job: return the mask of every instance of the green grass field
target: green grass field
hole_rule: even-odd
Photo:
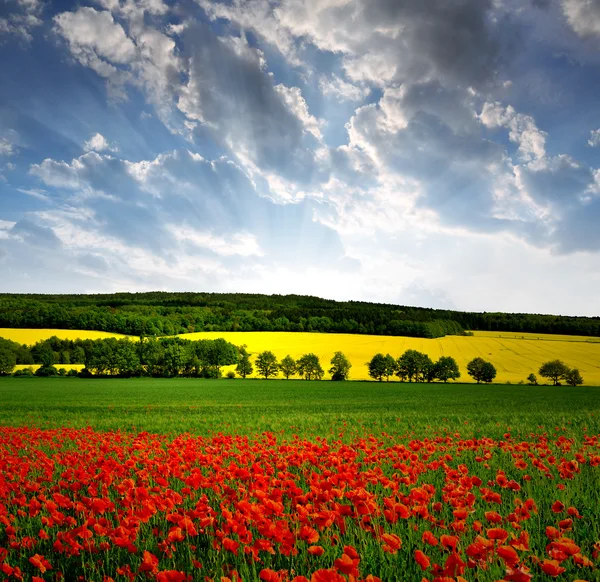
[[[600,433],[600,387],[536,387],[516,385],[426,384],[359,382],[334,383],[330,381],[155,379],[0,378],[0,425],[18,425],[90,427],[100,430],[141,430],[163,433],[191,432],[202,435],[216,432],[254,434],[269,431],[306,435],[331,434],[343,428],[347,431],[405,433],[408,429],[423,434],[423,430],[446,428],[464,434],[492,436],[504,433],[507,427],[525,434],[541,425],[551,429],[557,426],[587,427],[588,432]]]

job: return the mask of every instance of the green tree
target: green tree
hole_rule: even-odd
[[[236,367],[236,371],[238,375],[245,379],[249,375],[253,374],[253,367],[250,361],[250,357],[244,345],[239,348],[240,358]]]
[[[178,342],[169,342],[164,346],[163,357],[163,373],[167,376],[178,376],[184,369],[190,357],[188,350],[186,350],[186,346]]]
[[[491,363],[486,361],[481,357],[477,357],[470,361],[467,366],[467,371],[469,375],[479,383],[483,381],[489,383],[496,377],[496,369]]]
[[[336,351],[330,362],[332,366],[329,370],[329,374],[331,375],[331,380],[338,381],[343,381],[348,379],[349,375],[349,371],[352,365],[346,356],[342,352]]]
[[[458,365],[456,361],[453,357],[445,356],[441,356],[438,360],[435,365],[434,373],[436,378],[446,383],[450,379],[455,380],[461,377]]]
[[[307,380],[313,380],[311,379],[319,380],[323,377],[324,371],[320,365],[320,361],[317,355],[313,353],[309,353],[303,355],[297,362],[297,372]]]
[[[497,373],[496,369],[491,362],[485,362],[482,368],[482,378],[483,382],[490,383],[493,381]]]
[[[115,360],[116,372],[122,376],[130,376],[139,375],[141,366],[140,363],[139,353],[136,344],[127,339],[123,339],[117,341],[113,356]]]
[[[390,376],[394,375],[396,371],[397,363],[395,358],[388,353],[384,356],[385,360],[385,371],[386,381],[389,382]]]
[[[528,383],[531,385],[538,385],[538,381],[536,376],[534,373],[530,373],[528,377],[527,378]]]
[[[271,376],[277,376],[279,369],[278,361],[275,355],[272,351],[263,351],[256,357],[255,364],[260,375],[267,379]]]
[[[408,378],[409,382],[416,381],[424,381],[429,375],[429,369],[433,364],[431,360],[427,355],[412,349],[408,349],[397,359],[396,373],[401,379]]]
[[[383,378],[387,376],[388,368],[388,363],[385,356],[381,353],[376,353],[372,358],[366,365],[368,366],[368,372],[370,377],[377,380],[381,382]]]
[[[295,375],[297,371],[297,365],[295,360],[288,354],[281,361],[279,366],[282,373],[287,380],[289,377]]]
[[[435,364],[427,354],[421,354],[420,369],[419,375],[417,377],[417,381],[426,382],[433,382],[435,378]]]
[[[54,353],[49,344],[43,343],[37,351],[37,355],[36,362],[42,365],[42,367],[49,367],[53,365],[55,360],[54,357]]]
[[[570,369],[567,373],[564,378],[568,385],[575,387],[575,386],[582,385],[584,381],[578,369],[574,368],[575,369]]]
[[[551,361],[546,362],[539,368],[539,375],[545,378],[551,379],[554,383],[554,385],[558,385],[560,380],[565,378],[570,368],[559,359]]]
[[[9,348],[4,346],[0,346],[0,375],[4,375],[11,374],[16,364],[16,353]]]

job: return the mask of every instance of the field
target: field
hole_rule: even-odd
[[[542,363],[554,359],[562,359],[568,366],[579,368],[586,385],[600,385],[600,338],[535,334],[514,334],[502,332],[474,332],[474,336],[448,336],[438,339],[338,334],[264,332],[201,332],[181,335],[188,339],[214,338],[222,337],[237,345],[245,344],[253,355],[264,350],[272,350],[279,359],[288,354],[295,358],[307,352],[315,352],[321,359],[323,367],[327,372],[330,359],[335,351],[343,351],[352,362],[351,379],[369,379],[365,364],[376,352],[389,353],[396,357],[408,349],[415,349],[426,353],[435,360],[441,356],[452,356],[457,360],[462,374],[461,381],[471,381],[466,372],[466,365],[472,359],[479,356],[492,362],[497,370],[496,382],[523,382],[532,371],[536,373]],[[0,328],[0,337],[29,344],[52,335],[68,338],[91,338],[117,336],[100,332],[65,330],[32,330]],[[224,372],[234,368],[224,368]]]
[[[0,382],[0,569],[9,579],[42,580],[142,581],[243,580],[332,582],[414,580],[460,581],[598,580],[600,537],[600,389],[458,384],[341,383],[269,380],[2,378]]]
[[[118,338],[129,337],[124,335],[100,331],[72,330],[58,329],[32,329],[10,328],[0,328],[0,337],[22,344],[31,345],[39,341],[47,339],[53,336],[56,336],[62,339],[91,339],[93,340],[114,337]]]

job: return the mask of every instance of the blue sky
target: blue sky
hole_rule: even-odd
[[[330,298],[376,301],[466,310],[513,311],[597,315],[600,310],[600,4],[595,0],[256,0],[109,0],[81,1],[2,0],[0,14],[0,290],[7,292],[85,292],[185,290],[312,294]]]

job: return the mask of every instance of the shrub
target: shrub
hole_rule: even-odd
[[[235,379],[236,375],[235,372],[231,371],[228,371],[226,375],[227,378],[230,379]]]
[[[78,377],[79,375],[79,374],[78,370],[75,369],[71,369],[67,372],[66,376],[69,377]]]
[[[33,377],[34,373],[32,368],[25,368],[23,369],[17,370],[13,373],[13,377]]]
[[[583,384],[583,379],[578,369],[570,369],[565,376],[565,380],[567,384],[574,387]]]
[[[57,376],[59,372],[58,371],[54,366],[50,365],[49,366],[43,365],[35,371],[35,375],[39,377],[46,377]]]

